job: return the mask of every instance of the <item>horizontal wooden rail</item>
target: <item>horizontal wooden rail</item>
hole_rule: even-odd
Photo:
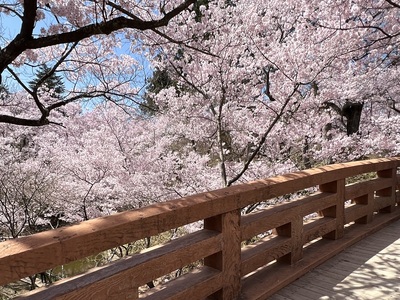
[[[390,222],[400,218],[399,199],[400,177],[398,173],[400,157],[376,159],[332,165],[297,172],[191,196],[84,222],[74,225],[0,243],[0,284],[4,285],[20,279],[103,251],[121,245],[145,238],[198,221],[204,221],[204,229],[176,239],[127,258],[90,271],[84,274],[57,282],[48,287],[39,289],[20,296],[21,299],[194,299],[264,299],[303,274],[345,248]],[[317,188],[319,191],[295,200],[264,208],[247,215],[241,215],[242,209],[250,205],[298,192],[308,188]],[[149,282],[197,261],[203,261],[203,266],[165,284],[161,284],[144,293],[139,292],[139,288]],[[374,173],[376,178],[346,185],[346,179],[365,173]]]

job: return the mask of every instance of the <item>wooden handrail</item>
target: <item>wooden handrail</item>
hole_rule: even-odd
[[[399,175],[400,157],[394,157],[331,165],[283,175],[160,203],[143,208],[87,221],[82,223],[0,243],[0,284],[4,285],[36,273],[86,257],[117,246],[132,242],[198,221],[204,221],[204,229],[171,241],[164,245],[99,268],[73,278],[62,280],[51,285],[28,293],[20,298],[40,299],[139,299],[138,288],[148,282],[198,260],[204,260],[204,267],[139,296],[148,299],[202,299],[208,297],[215,299],[263,299],[325,260],[357,241],[392,221],[400,218],[399,199]],[[319,191],[303,198],[280,204],[246,215],[241,215],[241,209],[249,205],[296,192],[311,187],[318,187]],[[377,178],[345,186],[346,178],[370,172],[376,173]],[[318,217],[306,222],[303,218],[313,213],[318,213]],[[255,243],[247,242],[257,236]],[[353,201],[345,205],[346,200]]]

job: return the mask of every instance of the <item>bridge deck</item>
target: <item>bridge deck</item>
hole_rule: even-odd
[[[400,299],[400,221],[397,221],[359,242],[328,261],[281,290],[268,299],[275,300],[304,300],[317,299],[321,300],[332,299]]]

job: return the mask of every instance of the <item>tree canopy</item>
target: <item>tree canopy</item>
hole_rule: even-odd
[[[142,53],[143,42],[146,35],[158,36],[164,40],[180,43],[176,38],[163,32],[170,22],[189,9],[196,0],[174,1],[106,2],[57,1],[45,2],[34,0],[25,1],[6,1],[0,4],[2,39],[0,43],[0,64],[1,84],[12,82],[17,92],[8,99],[7,107],[24,104],[24,114],[17,115],[10,111],[0,111],[0,122],[28,126],[39,126],[51,123],[50,114],[52,110],[79,100],[102,97],[114,101],[119,101],[121,97],[135,101],[139,90],[137,76],[142,67],[132,54]],[[39,68],[45,64],[48,69],[47,76],[61,76],[67,80],[68,91],[62,99],[44,100],[29,83],[30,70]]]
[[[0,230],[12,237],[32,232],[41,226],[56,226],[61,221],[71,223],[142,206],[155,202],[323,164],[359,159],[400,154],[400,6],[394,1],[384,0],[324,1],[305,0],[282,3],[275,1],[178,1],[84,2],[71,0],[67,2],[14,1],[0,4],[2,40],[0,58],[3,85],[0,93]],[[19,20],[20,26],[12,36],[10,18]]]

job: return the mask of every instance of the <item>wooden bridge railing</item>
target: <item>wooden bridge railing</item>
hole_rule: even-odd
[[[352,244],[400,217],[399,175],[400,157],[332,165],[284,175],[191,196],[84,222],[79,224],[0,243],[0,286],[30,275],[121,245],[148,237],[204,219],[204,229],[173,240],[167,243],[102,267],[96,268],[82,275],[59,281],[47,287],[30,292],[19,298],[24,299],[140,299],[264,299],[308,271]],[[245,215],[240,214],[244,207],[280,196],[297,192],[310,187],[318,187],[319,191],[297,200],[283,203]],[[140,287],[153,280],[199,260],[205,262],[203,266],[165,284],[161,284],[145,293],[138,293]],[[376,173],[376,178],[345,186],[346,178],[370,172]],[[303,218],[313,213],[318,216],[307,220]],[[257,236],[253,243],[248,241]]]

